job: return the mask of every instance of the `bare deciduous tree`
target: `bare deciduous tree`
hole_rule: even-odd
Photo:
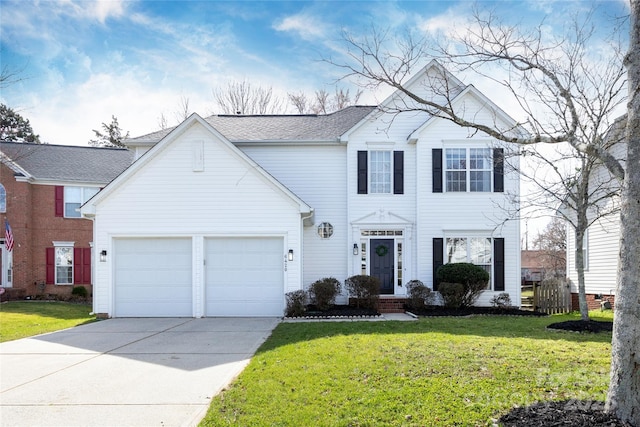
[[[318,114],[325,114],[340,110],[352,105],[356,105],[359,99],[362,94],[362,90],[358,90],[352,100],[349,89],[345,89],[336,87],[333,96],[326,89],[320,89],[314,92],[314,100],[310,100],[305,93],[301,92],[297,93],[288,93],[288,97],[298,113],[303,114],[309,113]]]
[[[217,109],[223,114],[253,115],[276,114],[285,112],[285,102],[280,98],[274,95],[271,87],[266,88],[253,86],[247,80],[240,82],[230,82],[226,88],[213,91],[213,96],[217,105]]]
[[[545,228],[534,238],[533,245],[540,253],[540,262],[544,269],[544,275],[554,277],[562,278],[565,274],[566,262],[566,246],[567,241],[565,221],[563,217],[557,216],[552,218]]]
[[[359,39],[345,34],[344,38],[349,50],[349,58],[343,62],[327,59],[330,63],[343,68],[346,77],[355,77],[368,86],[389,86],[402,94],[386,108],[389,112],[422,111],[500,140],[527,146],[538,143],[566,143],[586,160],[581,169],[597,160],[606,167],[613,177],[623,182],[621,204],[622,230],[612,358],[612,376],[607,408],[624,420],[640,426],[640,280],[640,167],[631,167],[625,172],[624,164],[608,150],[605,136],[626,96],[625,89],[628,85],[627,165],[640,165],[640,47],[639,0],[632,0],[631,44],[623,66],[624,51],[621,44],[612,38],[606,48],[593,49],[595,26],[588,15],[585,20],[576,16],[563,38],[552,39],[542,25],[528,32],[500,22],[494,14],[476,11],[467,32],[457,36],[451,35],[452,44],[440,47],[433,53],[447,65],[466,71],[476,72],[501,84],[520,107],[526,119],[513,128],[500,128],[498,119],[491,122],[467,115],[453,102],[464,87],[446,72],[425,78],[426,92],[411,91],[405,84],[416,67],[424,63],[430,45],[427,40],[406,36],[388,49],[387,33],[375,31],[371,36]],[[519,132],[519,127],[525,128],[527,133]],[[577,226],[587,228],[584,221]],[[578,264],[583,256],[577,253]]]

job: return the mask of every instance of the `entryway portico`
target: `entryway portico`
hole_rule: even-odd
[[[352,222],[352,235],[354,243],[353,261],[351,275],[368,275],[379,278],[381,284],[380,294],[406,296],[404,285],[413,271],[412,259],[413,247],[413,223],[383,208],[364,217]]]

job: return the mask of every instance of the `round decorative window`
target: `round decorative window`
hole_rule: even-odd
[[[318,224],[317,232],[320,237],[324,239],[331,237],[333,233],[333,225],[328,222],[324,222],[319,225]]]

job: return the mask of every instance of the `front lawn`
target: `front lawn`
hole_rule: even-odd
[[[63,329],[94,321],[96,317],[88,314],[93,310],[90,305],[55,302],[12,301],[0,304],[0,342],[8,341]]]
[[[244,371],[229,389],[214,398],[202,426],[240,425],[247,426],[463,426],[489,425],[516,405],[527,405],[537,401],[574,399],[604,401],[609,380],[610,346],[611,334],[580,334],[545,330],[546,324],[580,318],[574,314],[541,318],[487,316],[456,318],[423,318],[416,322],[397,322],[283,323],[278,326]]]

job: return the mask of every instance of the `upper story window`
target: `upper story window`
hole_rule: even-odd
[[[445,172],[446,192],[488,192],[492,191],[491,183],[492,173],[492,153],[490,148],[451,148],[445,150],[446,168]]]
[[[391,151],[370,151],[369,170],[370,183],[369,188],[371,193],[383,193],[387,194],[391,193],[391,183],[392,179],[391,172]]]
[[[99,191],[99,188],[94,187],[56,186],[55,191],[55,215],[59,217],[72,218],[80,218],[81,216],[79,209],[82,205]]]
[[[432,181],[434,193],[446,191],[447,192],[504,192],[504,152],[502,148],[446,148],[446,149],[432,149]]]
[[[357,164],[357,190],[358,194],[404,194],[404,151],[373,150],[371,151],[358,151]]]
[[[5,188],[1,183],[0,185],[0,212],[4,213],[5,211],[6,213],[6,192]]]

